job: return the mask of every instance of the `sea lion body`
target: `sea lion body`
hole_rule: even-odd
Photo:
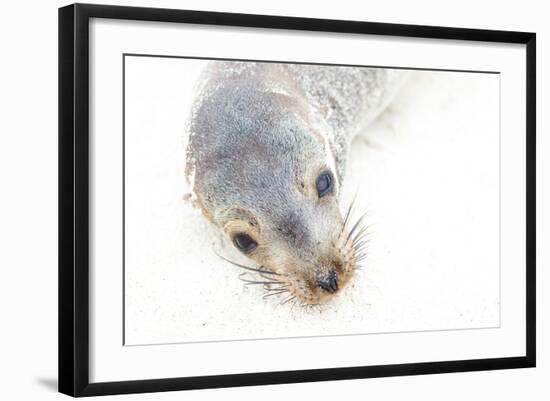
[[[291,64],[217,61],[210,63],[201,76],[197,95],[189,118],[186,172],[192,186],[195,202],[210,221],[221,229],[247,257],[254,261],[262,277],[268,277],[290,299],[296,299],[303,304],[316,304],[328,300],[350,280],[363,251],[364,227],[349,223],[349,210],[344,217],[338,202],[351,139],[386,107],[404,78],[398,70]]]

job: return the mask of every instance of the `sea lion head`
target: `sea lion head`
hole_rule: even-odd
[[[328,137],[303,98],[290,87],[280,87],[282,79],[276,80],[278,88],[273,90],[274,81],[257,72],[249,72],[245,78],[237,76],[217,82],[212,82],[193,110],[190,126],[190,137],[187,150],[188,174],[193,176],[193,188],[197,202],[206,217],[219,228],[238,250],[244,254],[261,273],[258,282],[269,284],[303,304],[318,304],[326,301],[340,292],[350,280],[356,267],[358,237],[350,235],[349,212],[342,214],[339,202],[341,185]],[[353,229],[358,235],[361,231],[356,225]]]

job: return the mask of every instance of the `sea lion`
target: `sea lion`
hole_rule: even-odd
[[[287,298],[306,305],[319,304],[332,298],[348,283],[359,263],[364,258],[366,229],[361,218],[351,223],[351,206],[342,212],[339,201],[351,141],[361,128],[368,124],[387,106],[403,80],[403,71],[392,69],[256,62],[212,61],[203,71],[189,118],[186,157],[186,175],[192,188],[192,198],[207,219],[221,230],[237,248],[253,262],[256,266],[236,265],[258,274],[259,279],[247,282],[264,285],[270,295],[285,294]]]

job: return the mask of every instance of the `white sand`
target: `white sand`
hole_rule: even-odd
[[[313,310],[279,303],[280,298],[273,297],[263,300],[261,288],[245,287],[238,277],[241,270],[219,259],[212,250],[213,246],[237,262],[246,260],[230,245],[221,246],[215,230],[182,198],[186,191],[184,180],[184,122],[192,93],[191,88],[202,62],[186,60],[151,58],[128,58],[127,62],[126,157],[126,344],[144,344],[449,329],[499,326],[499,75],[438,72],[415,72],[394,103],[354,144],[342,201],[343,209],[359,187],[359,210],[368,210],[373,233],[366,266],[334,302]]]

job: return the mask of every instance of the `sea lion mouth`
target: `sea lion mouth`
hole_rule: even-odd
[[[309,306],[323,304],[336,297],[347,285],[351,280],[355,272],[363,267],[360,263],[367,257],[367,247],[369,242],[370,226],[365,224],[366,212],[353,222],[352,215],[355,202],[354,198],[346,212],[337,239],[333,242],[334,254],[330,263],[320,264],[318,268],[314,268],[311,277],[307,278],[300,274],[300,270],[291,270],[282,265],[275,265],[266,261],[266,263],[258,263],[258,268],[232,261],[222,256],[217,255],[222,259],[243,270],[239,275],[239,279],[244,282],[244,286],[257,286],[265,290],[264,299],[278,299],[280,304],[298,304],[302,306]]]

